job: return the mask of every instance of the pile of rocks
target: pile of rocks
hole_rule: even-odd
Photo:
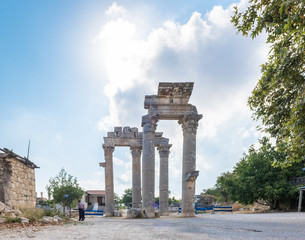
[[[0,223],[3,223],[7,221],[7,218],[20,218],[20,222],[23,223],[29,223],[29,219],[25,218],[20,210],[16,209],[16,210],[13,209],[9,206],[0,201]],[[46,223],[47,224],[49,223],[56,224],[64,221],[65,220],[57,215],[53,216],[55,217],[45,216],[43,218],[38,220],[38,222]]]
[[[9,206],[0,201],[0,223],[3,223],[7,221],[7,218],[4,217],[14,218],[19,217],[22,224],[23,223],[29,223],[29,220],[26,218],[24,218],[21,211],[17,209],[15,210],[13,209]]]
[[[65,220],[57,215],[53,216],[55,217],[45,216],[41,219],[37,221],[39,222],[46,223],[46,224],[51,223],[56,224],[64,221]]]

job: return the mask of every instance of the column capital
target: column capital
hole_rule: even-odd
[[[105,152],[112,153],[113,153],[113,152],[115,148],[116,147],[110,144],[106,143],[107,144],[103,144],[102,146]]]
[[[161,144],[157,146],[157,150],[159,151],[160,158],[164,157],[168,157],[168,156],[170,152],[170,147],[171,149],[172,144]]]
[[[142,117],[142,123],[143,131],[146,132],[155,132],[157,126],[158,118],[156,114],[149,114]]]
[[[179,120],[178,123],[181,124],[183,132],[184,133],[191,133],[196,134],[198,126],[198,123],[202,116],[201,114],[188,114],[190,115],[186,115]]]
[[[140,157],[141,155],[142,147],[138,146],[130,146],[131,153],[133,158],[136,157]]]

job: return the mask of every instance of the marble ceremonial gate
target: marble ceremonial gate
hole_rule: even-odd
[[[143,197],[142,209],[146,216],[150,218],[155,217],[153,205],[155,188],[154,184],[155,166],[154,141],[157,124],[158,120],[178,120],[178,123],[182,126],[183,136],[182,191],[181,212],[183,217],[195,216],[194,205],[195,185],[195,181],[199,173],[196,169],[196,137],[198,122],[202,117],[202,115],[197,113],[196,107],[188,103],[190,97],[193,89],[193,82],[178,82],[174,83],[168,82],[159,83],[158,91],[158,95],[146,95],[144,105],[145,109],[148,109],[148,114],[142,117],[143,137],[142,177],[142,199]]]
[[[115,127],[113,132],[108,132],[106,137],[104,137],[104,142],[103,146],[105,158],[105,162],[99,164],[105,168],[105,193],[106,191],[105,202],[106,216],[114,216],[114,192],[113,169],[113,159],[112,154],[116,146],[130,147],[132,158],[132,208],[141,208],[141,156],[143,136],[143,132],[138,132],[138,128],[123,127]],[[153,147],[157,147],[160,157],[160,164],[159,205],[159,209],[160,215],[166,215],[168,207],[168,162],[169,150],[171,146],[167,138],[162,137],[162,133],[158,132],[154,132]]]

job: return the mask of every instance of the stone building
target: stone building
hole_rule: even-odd
[[[35,164],[24,157],[22,157],[5,148],[0,150],[0,201],[14,208],[25,207],[35,207],[36,200],[35,181],[35,168],[39,168]]]

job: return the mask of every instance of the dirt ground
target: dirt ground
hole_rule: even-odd
[[[58,240],[65,239],[305,239],[305,213],[268,213],[242,214],[220,213],[218,214],[200,214],[193,218],[182,218],[176,214],[164,217],[153,219],[129,219],[123,218],[87,217],[85,221],[58,225],[32,225],[21,227],[16,227],[8,228],[0,225],[0,239],[54,239]]]

